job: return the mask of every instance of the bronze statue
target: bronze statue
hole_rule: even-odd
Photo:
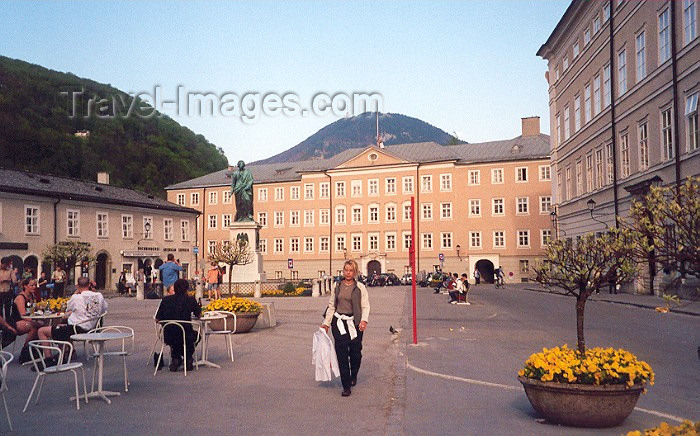
[[[233,173],[232,180],[231,191],[235,197],[236,213],[234,221],[239,222],[253,221],[253,176],[250,170],[246,169],[244,161],[240,160],[237,164],[238,170]]]

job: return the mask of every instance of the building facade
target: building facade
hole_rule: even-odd
[[[409,272],[409,249],[411,238],[411,201],[414,197],[417,271],[430,271],[441,267],[445,271],[473,273],[476,266],[489,281],[495,267],[502,266],[512,281],[528,280],[530,266],[552,234],[550,218],[551,184],[548,135],[540,134],[539,117],[523,119],[523,134],[510,140],[442,147],[435,143],[408,144],[347,150],[329,159],[275,164],[248,164],[254,176],[254,215],[260,227],[259,242],[267,278],[298,279],[340,274],[344,259],[357,259],[362,273],[391,272],[400,275]],[[230,169],[222,171],[167,187],[168,201],[201,211],[200,250],[206,255],[215,245],[230,238],[229,227],[236,213],[230,190]]]
[[[74,277],[86,273],[97,282],[99,289],[115,289],[121,271],[135,272],[138,268],[151,265],[154,271],[172,251],[185,267],[184,278],[193,273],[194,263],[193,247],[196,243],[196,224],[198,212],[137,191],[109,185],[109,176],[105,173],[98,174],[99,183],[0,168],[0,257],[11,257],[14,266],[22,269],[30,267],[37,276],[43,271],[49,276],[54,266],[44,262],[42,252],[49,246],[66,241],[88,242],[97,261],[85,268],[77,265]]]

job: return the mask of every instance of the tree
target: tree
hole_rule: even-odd
[[[47,261],[57,264],[64,263],[68,279],[68,283],[73,285],[73,279],[71,275],[77,265],[78,261],[85,262],[90,265],[95,261],[95,257],[92,252],[91,244],[86,242],[70,241],[61,241],[56,244],[47,246],[41,256]]]
[[[660,187],[652,186],[648,194],[639,201],[633,201],[628,221],[624,224],[638,236],[637,242],[640,249],[635,254],[638,260],[649,262],[654,271],[677,272],[674,280],[668,283],[668,287],[677,285],[679,281],[689,276],[700,278],[700,177],[690,177],[685,183],[677,187],[673,186]]]
[[[228,285],[230,295],[232,292],[232,279],[233,267],[236,265],[245,265],[251,263],[253,259],[253,253],[250,249],[248,239],[240,237],[233,243],[229,241],[217,242],[212,253],[208,257],[210,261],[227,264],[229,268]]]
[[[576,296],[576,311],[578,351],[585,354],[584,325],[584,310],[587,299],[595,291],[607,285],[616,286],[632,279],[636,272],[636,266],[630,255],[634,248],[635,240],[628,229],[613,229],[602,235],[588,234],[575,241],[559,239],[550,242],[545,251],[544,261],[536,264],[533,269],[536,281],[542,284],[563,289],[567,295]]]

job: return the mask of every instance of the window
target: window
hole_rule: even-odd
[[[408,176],[410,177],[404,177],[402,178],[403,186],[403,193],[406,194],[412,194],[414,190],[413,187],[413,177]]]
[[[199,205],[199,193],[191,193],[191,205],[194,206]]]
[[[258,200],[262,202],[263,202],[267,201],[268,197],[268,192],[267,188],[259,188],[258,191]]]
[[[452,219],[452,203],[441,203],[441,219],[444,220],[448,220]]]
[[[336,197],[345,197],[345,182],[341,182],[336,182]]]
[[[222,203],[225,204],[231,204],[232,193],[228,190],[222,192]]]
[[[181,206],[185,206],[185,194],[183,193],[179,193],[181,194],[177,194],[176,204],[180,205]]]
[[[482,248],[481,239],[481,232],[479,231],[471,231],[469,233],[470,249],[480,249]]]
[[[432,250],[433,248],[433,244],[432,233],[422,233],[421,236],[422,243],[422,247],[423,249]]]
[[[173,220],[168,218],[163,219],[164,240],[167,241],[172,241],[173,239]]]
[[[304,187],[304,199],[307,200],[313,200],[314,198],[314,184],[310,183],[312,184],[305,184]]]
[[[563,59],[563,71],[565,71],[567,70],[569,66],[568,55],[565,55]]]
[[[290,241],[289,252],[292,253],[298,253],[299,251],[299,238],[297,237],[291,237],[289,241]]]
[[[579,159],[576,163],[576,195],[579,196],[583,194],[583,179],[582,181],[583,176],[582,171],[583,173],[583,168],[582,161]]]
[[[451,249],[452,247],[452,232],[441,232],[441,249]],[[409,236],[410,238],[410,233]]]
[[[362,224],[362,207],[360,206],[353,206],[351,210],[352,210],[352,224]]]
[[[698,149],[699,138],[698,129],[698,92],[688,96],[686,100],[685,115],[687,119],[687,148],[688,152]]]
[[[98,238],[106,238],[109,236],[108,217],[108,213],[104,212],[97,212],[96,219],[96,224],[97,228],[96,229]]]
[[[658,40],[659,52],[659,64],[662,64],[670,58],[671,43],[670,42],[670,30],[669,23],[670,15],[669,8],[667,8],[658,16],[658,28],[659,36]]]
[[[324,182],[319,184],[320,190],[320,198],[325,199],[329,198],[329,184],[328,182]]]
[[[330,242],[328,236],[321,236],[319,239],[319,252],[328,252],[329,250],[329,246]]]
[[[584,88],[584,123],[589,122],[592,118],[592,111],[591,113],[592,108],[591,103],[591,88],[590,84],[586,84]]]
[[[425,175],[421,177],[421,192],[432,192],[432,176],[430,175]]]
[[[610,3],[608,3],[604,5],[603,10],[603,21],[604,23],[608,21],[610,17],[611,11],[611,7]]]
[[[222,228],[226,228],[231,226],[231,221],[232,215],[230,214],[222,214]]]
[[[612,184],[614,180],[614,160],[613,147],[612,143],[607,143],[605,149],[606,147],[606,164],[607,184]]]
[[[593,33],[596,34],[597,34],[601,27],[600,18],[601,17],[597,16],[593,19]]]
[[[636,48],[636,81],[638,82],[646,77],[646,66],[645,43],[645,32],[643,31],[637,35],[635,40]]]
[[[133,238],[133,215],[122,215],[122,238],[129,239]]]
[[[378,217],[379,211],[379,206],[377,205],[370,205],[368,208],[368,222],[371,223],[378,223],[379,219]]]
[[[283,271],[275,271],[275,278],[278,279],[282,279],[283,277]],[[343,271],[338,271],[341,272]]]
[[[378,179],[372,179],[368,180],[368,195],[372,196],[376,196],[379,194],[378,189]]]
[[[492,200],[492,215],[504,215],[504,198],[495,198],[493,199]]]
[[[551,181],[551,167],[548,165],[543,165],[539,166],[539,181]]]
[[[540,209],[540,214],[546,214],[550,213],[552,203],[551,198],[551,196],[541,196],[539,197]]]
[[[515,169],[516,173],[516,182],[527,182],[528,180],[527,167],[519,167]]]
[[[450,191],[452,190],[452,186],[451,179],[452,181],[451,174],[441,174],[440,177],[441,181],[440,190],[443,191]]]
[[[217,227],[217,215],[213,214],[209,214],[211,215],[208,215],[208,228],[211,229],[216,229]]]
[[[569,108],[567,105],[564,110],[564,140],[568,140],[570,136],[570,113]]]
[[[530,234],[529,230],[518,230],[518,248],[527,248],[530,246],[530,242],[529,238]]]
[[[80,212],[77,210],[73,210],[67,209],[67,236],[72,237],[76,237],[80,236]]]
[[[386,250],[389,251],[395,251],[396,249],[396,234],[392,233],[387,233],[385,234],[386,246]]]
[[[305,210],[304,213],[304,226],[306,227],[310,227],[314,226],[314,211],[313,209],[311,210]]]
[[[260,253],[264,255],[267,254],[267,239],[260,239],[259,242],[259,249]]]
[[[591,37],[591,32],[589,28],[586,28],[584,32],[583,41],[584,47],[588,45],[590,43]]]
[[[379,235],[375,233],[376,234],[368,234],[368,249],[372,251],[378,251],[379,249]]]
[[[696,23],[696,0],[683,0],[683,15],[684,37],[684,44],[686,45],[696,38],[697,34]]]
[[[478,170],[469,170],[468,173],[468,185],[472,186],[473,185],[480,185],[480,171]]]
[[[649,165],[649,156],[647,127],[647,123],[645,122],[638,125],[639,151],[639,170],[646,170]]]
[[[495,230],[497,231],[493,231],[493,248],[505,248],[505,231],[501,230]]]
[[[190,237],[189,230],[190,226],[188,225],[190,224],[188,220],[181,220],[180,224],[181,224],[180,228],[181,232],[181,240],[184,241],[189,241]]]
[[[560,72],[558,66],[555,66],[554,71],[555,80],[557,80],[557,82],[560,78]]]
[[[581,113],[580,96],[576,96],[574,101],[575,113],[575,123],[574,127],[575,127],[574,131],[577,132],[581,127]]]
[[[604,67],[603,76],[603,93],[604,91],[603,100],[603,106],[608,107],[611,102],[611,75],[610,77],[611,70],[610,63]]]
[[[556,144],[558,145],[562,143],[561,124],[561,117],[559,113],[557,113],[556,116],[556,136],[557,140]]]
[[[422,211],[421,215],[421,219],[424,220],[432,220],[432,203],[423,203],[421,206],[421,211]]]
[[[516,214],[519,215],[524,215],[529,214],[529,197],[516,197]]]
[[[274,227],[284,227],[284,211],[275,211],[274,214]]]
[[[491,170],[491,180],[492,184],[500,184],[504,183],[503,176],[503,168],[495,168]]]
[[[593,175],[593,158],[592,154],[588,154],[586,157],[586,176],[587,192],[589,192],[593,191],[594,187],[593,182],[594,182]]]
[[[312,237],[304,237],[304,252],[307,253],[313,253],[314,251],[314,238]]]
[[[361,197],[362,195],[362,181],[360,180],[352,180],[351,183],[351,196],[354,197]]]
[[[527,274],[529,271],[529,260],[519,260],[519,266],[521,275],[522,274]]]
[[[571,172],[571,168],[572,167],[568,166],[565,170],[565,186],[566,196],[565,200],[569,200],[573,198],[572,193]]]
[[[396,179],[394,178],[387,178],[385,182],[385,193],[391,195],[396,194]]]
[[[266,228],[267,226],[267,212],[258,212],[258,223],[261,227]]]
[[[566,199],[564,195],[564,191],[562,190],[563,180],[562,174],[560,170],[557,173],[557,183],[556,192],[560,194],[562,198],[560,200],[565,201]]]
[[[403,221],[411,221],[411,206],[410,202],[405,202],[403,205]]]
[[[580,49],[580,44],[578,40],[574,43],[573,48],[573,58],[575,58],[579,55]]]
[[[600,75],[595,75],[594,80],[593,103],[594,116],[599,113],[600,113],[601,109],[601,105],[600,82]]]
[[[345,206],[339,206],[337,207],[336,208],[336,224],[345,224],[346,222],[346,210]]]
[[[403,234],[402,232],[403,240],[403,250],[405,251],[410,249],[412,241],[411,234],[410,232],[404,232]]]
[[[618,93],[621,97],[627,90],[627,79],[626,56],[626,50],[624,49],[618,53]]]
[[[293,200],[299,200],[300,198],[300,187],[298,186],[294,186],[290,187],[290,199]]]
[[[290,211],[290,226],[293,227],[298,227],[300,224],[300,211],[298,210],[294,210]]]
[[[621,135],[620,140],[621,178],[627,178],[630,174],[630,160],[629,151],[628,136],[626,132],[625,134]]]
[[[672,133],[671,111],[670,107],[662,112],[661,117],[662,149],[663,160],[669,160],[675,157],[674,152]]]
[[[396,220],[396,207],[394,204],[390,204],[386,206],[386,222],[395,222]]]
[[[330,216],[330,210],[328,209],[321,209],[320,212],[320,225],[329,225],[330,223],[329,214]]]
[[[603,180],[604,182],[603,165],[603,150],[598,148],[595,152],[596,166],[596,182],[595,187],[596,189],[600,188],[604,185]]]
[[[274,253],[283,253],[283,239],[281,238],[274,238]]]
[[[208,200],[208,204],[211,205],[216,205],[218,202],[218,192],[214,191],[210,192],[209,193]]]
[[[551,242],[552,238],[552,230],[550,229],[542,229],[540,230],[541,240],[541,246],[544,247],[548,245]]]
[[[147,239],[152,239],[154,230],[153,225],[153,218],[151,217],[143,217],[143,224],[142,228],[143,232],[142,233],[144,238]],[[146,229],[147,225],[150,227],[148,230]]]
[[[481,200],[479,199],[470,199],[469,202],[469,216],[472,217],[480,217],[481,215]]]
[[[275,201],[283,201],[284,199],[284,188],[282,187],[276,187],[275,190]]]
[[[212,254],[214,253],[216,249],[216,245],[217,245],[215,240],[211,240],[207,241],[207,250],[208,254]]]

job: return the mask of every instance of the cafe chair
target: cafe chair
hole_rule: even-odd
[[[33,362],[34,368],[37,374],[34,384],[22,412],[26,412],[27,408],[37,386],[39,383],[39,387],[36,397],[35,404],[38,403],[45,377],[49,375],[64,373],[69,371],[73,373],[75,386],[75,392],[76,404],[78,411],[80,408],[80,397],[77,374],[76,370],[80,370],[83,380],[83,387],[85,402],[88,403],[85,375],[83,369],[83,364],[80,362],[71,362],[73,354],[73,344],[67,341],[49,340],[34,340],[29,343],[30,352]],[[57,356],[57,364],[53,366],[48,366],[44,354],[47,349],[52,355]]]
[[[148,360],[147,358],[146,366],[147,366],[152,363],[151,362],[156,349],[159,343],[162,343],[162,330],[163,326],[158,322],[155,322],[154,326],[155,326],[156,339],[155,340],[152,347],[151,351],[148,355]],[[154,319],[155,321],[155,316]],[[157,368],[157,363],[156,366]]]
[[[184,324],[190,324],[197,335],[194,347],[201,340],[201,334],[200,327],[201,325],[198,321],[163,320],[159,321],[163,328],[159,331],[161,346],[158,359],[156,363],[156,368],[154,371],[154,377],[158,371],[158,366],[163,357],[163,353],[166,345],[164,339],[164,333],[167,327],[172,327],[178,328],[182,330],[183,349],[183,357],[186,361],[187,352],[187,348]],[[183,364],[185,377],[187,374],[187,365],[186,362]],[[197,368],[198,370],[198,364],[195,363]]]
[[[102,333],[107,332],[126,333],[130,335],[130,336],[121,340],[121,345],[108,348],[107,343],[103,346],[102,353],[103,358],[110,356],[123,357],[124,379],[125,392],[128,392],[128,372],[126,362],[126,357],[132,355],[135,347],[134,336],[134,331],[132,328],[125,326],[108,326],[106,327],[98,327],[90,331],[89,333]],[[94,391],[95,380],[97,369],[97,359],[95,359],[92,380],[92,390]],[[93,352],[95,351],[93,347]]]
[[[99,328],[104,326],[104,319],[107,313],[107,311],[98,316],[90,319],[90,320],[94,320],[97,319],[97,322],[95,328]],[[86,346],[87,346],[87,341],[82,341],[83,343],[83,353],[89,358],[94,357],[89,354],[88,354]],[[72,325],[73,329],[73,334],[79,334],[83,332],[78,331],[76,325]]]
[[[232,335],[236,333],[237,319],[235,312],[225,311],[213,311],[209,313],[221,314],[227,316],[223,320],[223,330],[214,330],[208,329],[205,331],[205,335],[216,336],[223,336],[227,349],[227,354],[229,354],[232,362],[234,362],[234,358],[232,340]]]
[[[0,390],[0,396],[1,394],[10,431],[14,431],[12,425],[12,423],[7,404],[5,393],[9,390],[7,382],[7,371],[9,364],[13,359],[13,355],[6,351],[0,351],[0,384],[1,382]]]

